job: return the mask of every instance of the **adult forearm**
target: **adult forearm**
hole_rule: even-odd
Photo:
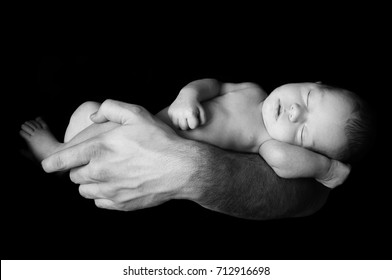
[[[322,206],[328,193],[327,188],[320,187],[313,181],[285,180],[279,179],[258,155],[242,154],[224,151],[212,146],[179,137],[173,130],[142,107],[113,100],[106,100],[92,119],[97,125],[109,121],[119,124],[116,128],[56,153],[42,161],[42,166],[46,172],[70,170],[71,181],[79,185],[79,193],[87,199],[93,199],[98,207],[127,211],[156,206],[172,199],[190,199],[209,209],[248,219],[267,219],[300,216],[315,212]]]
[[[280,179],[259,155],[234,153],[222,150],[206,144],[196,143],[195,145],[198,155],[195,156],[197,164],[188,184],[192,190],[190,193],[197,194],[191,199],[209,209],[242,218],[263,220],[290,217],[306,216],[315,212],[323,206],[329,193],[328,189],[319,184],[314,179]]]

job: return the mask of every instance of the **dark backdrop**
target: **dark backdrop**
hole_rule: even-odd
[[[355,168],[346,184],[331,192],[326,204],[320,211],[310,217],[269,221],[255,221],[243,220],[209,211],[190,201],[171,201],[158,207],[132,212],[107,211],[96,208],[93,202],[79,196],[77,188],[68,178],[46,173],[24,155],[25,144],[18,135],[19,127],[24,121],[40,115],[48,122],[55,135],[62,138],[70,116],[80,103],[88,100],[103,101],[108,98],[139,104],[155,113],[173,101],[181,87],[195,79],[211,77],[230,82],[252,81],[258,83],[269,92],[276,87],[286,82],[320,81],[349,89],[361,95],[377,109],[379,120],[387,98],[390,81],[384,74],[385,56],[379,52],[378,42],[371,48],[361,45],[361,40],[343,39],[337,44],[330,44],[322,39],[293,47],[291,42],[249,44],[239,49],[222,47],[219,52],[191,50],[182,47],[169,51],[163,48],[152,48],[126,55],[55,56],[18,55],[11,57],[12,64],[9,68],[11,87],[4,106],[13,109],[2,120],[12,125],[4,133],[6,139],[11,140],[6,149],[12,156],[6,166],[3,178],[12,178],[2,184],[2,259],[240,259],[375,259],[390,258],[391,242],[389,188],[387,168],[389,163],[383,163],[387,149],[381,137],[362,165]],[[377,126],[381,132],[384,127],[378,121]]]

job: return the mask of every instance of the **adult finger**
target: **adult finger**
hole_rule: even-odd
[[[83,184],[79,186],[79,194],[83,197],[87,199],[105,199],[109,198],[102,192],[102,185],[100,184]]]
[[[95,205],[99,208],[111,210],[120,210],[113,201],[106,199],[95,199]]]
[[[92,158],[98,155],[102,152],[102,148],[98,145],[92,140],[88,140],[75,145],[53,154],[47,158],[42,161],[41,164],[45,172],[49,173],[58,171],[62,171],[88,164]]]
[[[83,166],[77,167],[70,170],[70,172],[69,176],[71,181],[76,184],[83,184],[96,183],[100,181],[96,179],[94,175],[98,172],[93,172],[90,167],[90,165],[85,165]]]
[[[102,164],[98,161],[90,162],[89,164],[74,168],[71,169],[69,175],[72,182],[76,184],[83,184],[98,183],[109,182],[112,177],[112,169],[102,167]]]
[[[91,120],[96,123],[100,123],[104,122],[109,121],[121,124],[128,124],[133,122],[140,114],[144,109],[143,107],[136,105],[114,100],[108,99],[103,102],[97,112],[91,115]]]

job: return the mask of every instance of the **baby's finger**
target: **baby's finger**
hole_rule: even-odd
[[[206,122],[206,114],[202,106],[199,106],[198,109],[199,109],[199,113],[200,125],[204,125]]]
[[[177,118],[173,117],[174,116],[169,116],[170,119],[173,125],[176,127],[178,126],[178,123]]]
[[[187,119],[188,126],[190,129],[194,129],[199,125],[199,121],[197,117],[193,116],[188,118]]]
[[[181,130],[187,130],[188,128],[188,124],[186,118],[183,118],[179,119],[179,125]]]
[[[173,119],[173,123],[176,128],[180,129],[179,120],[180,119],[176,117],[174,118]]]

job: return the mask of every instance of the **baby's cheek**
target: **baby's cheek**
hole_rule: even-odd
[[[276,126],[274,129],[273,133],[271,135],[272,138],[279,141],[292,144],[295,144],[295,134],[293,130],[289,127],[280,126]]]

